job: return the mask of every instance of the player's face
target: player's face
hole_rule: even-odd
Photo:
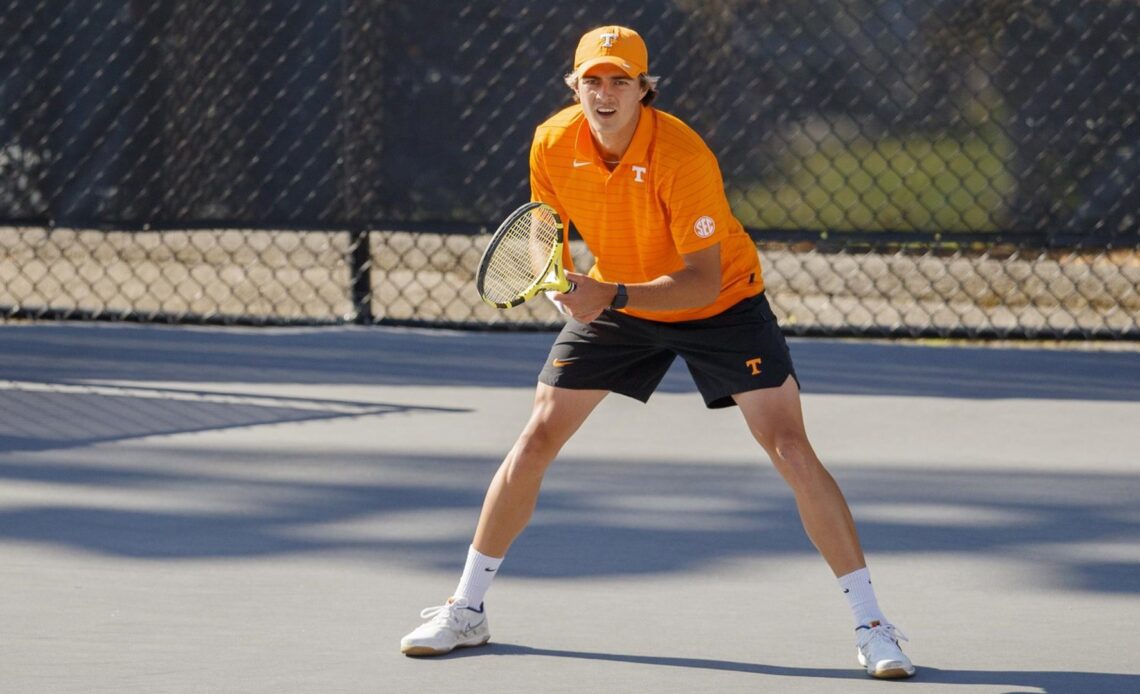
[[[640,111],[640,102],[647,90],[640,87],[639,80],[630,77],[618,67],[610,64],[602,64],[591,69],[578,80],[577,92],[588,122],[595,135],[604,143],[608,140],[621,140],[627,137],[631,139],[636,128]]]

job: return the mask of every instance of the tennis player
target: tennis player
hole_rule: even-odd
[[[445,604],[421,612],[428,621],[402,639],[401,651],[412,656],[436,655],[486,643],[490,637],[483,599],[511,544],[528,523],[535,507],[544,473],[562,447],[610,391],[647,402],[677,355],[685,361],[708,408],[738,407],[752,433],[793,492],[805,531],[835,575],[853,613],[858,661],[872,677],[906,678],[916,671],[897,643],[905,638],[880,610],[849,509],[839,488],[815,454],[805,432],[795,371],[782,333],[767,300],[755,244],[730,212],[716,158],[698,135],[681,121],[650,106],[657,93],[657,78],[649,75],[647,47],[635,30],[609,25],[582,35],[567,81],[577,102],[537,127],[530,156],[532,199],[548,203],[577,228],[597,262],[588,274],[566,273],[577,287],[573,292],[551,296],[569,316],[541,372],[531,417],[491,482],[464,569],[454,594]]]

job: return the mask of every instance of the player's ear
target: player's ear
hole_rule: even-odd
[[[640,91],[639,100],[644,103],[644,101],[647,95],[651,90],[652,85],[646,75],[643,74],[638,76],[638,86]]]

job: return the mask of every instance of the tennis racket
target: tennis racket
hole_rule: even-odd
[[[566,278],[562,262],[563,246],[563,225],[556,211],[545,203],[531,202],[515,210],[500,226],[494,234],[482,256],[476,276],[476,287],[484,303],[502,309],[514,307],[536,296],[541,292],[551,290],[566,293],[574,290],[575,285]]]

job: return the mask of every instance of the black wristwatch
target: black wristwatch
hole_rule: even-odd
[[[622,309],[626,307],[629,299],[626,286],[624,284],[618,283],[616,293],[610,305],[611,308],[616,309]]]

